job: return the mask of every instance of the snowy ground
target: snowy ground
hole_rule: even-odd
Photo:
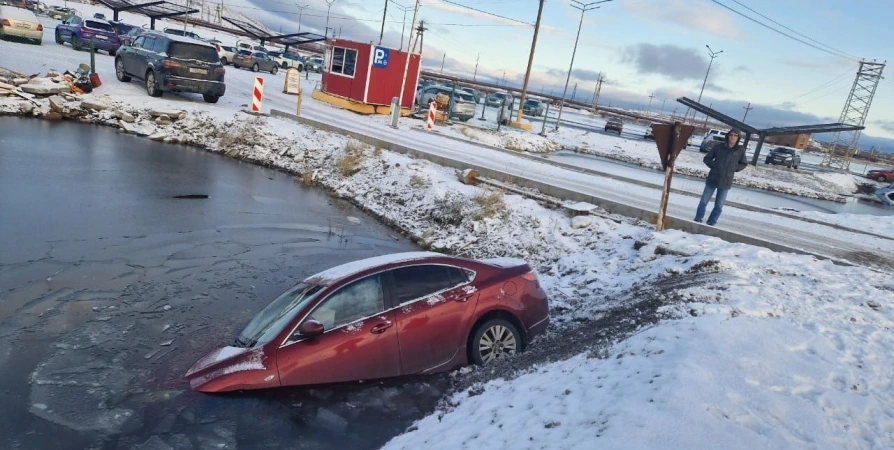
[[[388,445],[393,448],[480,448],[486,446],[527,448],[660,447],[695,448],[815,447],[890,448],[894,445],[894,401],[890,375],[894,310],[894,285],[889,274],[797,256],[675,231],[659,233],[637,221],[614,216],[594,216],[589,227],[573,229],[567,214],[523,197],[488,188],[460,185],[452,171],[423,161],[360,145],[336,135],[277,119],[231,119],[248,97],[232,91],[215,106],[206,105],[189,95],[150,100],[136,83],[122,84],[114,80],[109,57],[99,57],[100,71],[106,84],[92,98],[129,111],[139,118],[132,131],[165,136],[237,158],[289,171],[304,183],[319,185],[349,199],[433,249],[476,258],[504,256],[525,258],[535,266],[550,297],[554,324],[542,343],[553,342],[630,304],[662,319],[656,322],[626,318],[637,332],[609,347],[581,342],[563,342],[582,351],[569,359],[537,353],[538,343],[531,346],[536,365],[528,370],[495,372],[502,377],[455,393],[441,411],[425,419]],[[148,123],[148,107],[188,109],[188,117],[165,128]],[[635,295],[640,289],[678,279],[693,281],[642,297]],[[70,59],[84,58],[66,47],[47,47],[26,49]],[[254,74],[228,69],[228,82],[247,83]],[[601,134],[585,144],[613,149],[619,144]],[[87,117],[92,121],[119,123],[108,110]],[[353,117],[359,128],[383,119]],[[274,92],[271,101],[283,104],[293,99]],[[470,370],[456,375],[474,377],[485,371]],[[42,70],[12,66],[24,72]]]

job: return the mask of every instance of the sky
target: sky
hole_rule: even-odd
[[[600,72],[606,78],[599,104],[669,112],[678,107],[675,100],[680,97],[698,98],[710,59],[706,44],[719,53],[712,65],[702,102],[739,119],[750,102],[747,122],[757,127],[837,122],[858,69],[857,57],[885,62],[893,51],[887,43],[894,41],[894,30],[887,22],[894,9],[891,0],[614,0],[585,13],[568,94],[589,102]],[[424,35],[423,62],[429,69],[440,70],[443,59],[445,72],[471,76],[477,68],[477,78],[520,86],[525,74],[538,6],[538,0],[422,0],[418,18],[426,21],[428,28]],[[546,0],[529,88],[562,95],[581,14],[569,0]],[[275,30],[297,31],[300,6],[306,5],[301,16],[302,31],[326,29],[327,0],[224,0],[226,6],[260,21]],[[366,41],[378,41],[386,0],[333,0],[328,23],[340,37]],[[894,151],[894,81],[881,81],[860,142],[861,147],[878,146],[882,151]],[[399,48],[403,28],[405,48],[413,13],[413,0],[389,1],[383,45]],[[810,44],[799,43],[736,14],[722,4]]]

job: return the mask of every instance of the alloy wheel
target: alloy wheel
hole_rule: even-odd
[[[514,333],[507,327],[500,324],[495,324],[486,329],[479,340],[478,346],[478,350],[484,363],[488,363],[495,360],[515,353],[518,349],[518,344]]]

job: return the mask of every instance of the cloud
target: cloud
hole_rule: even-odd
[[[594,82],[599,78],[600,73],[596,71],[585,69],[574,69],[572,72],[572,79],[579,81]],[[567,69],[549,68],[544,71],[547,75],[564,80],[567,75]]]
[[[698,50],[690,48],[685,48],[667,44],[660,46],[648,43],[641,43],[634,46],[628,47],[623,54],[622,61],[633,65],[640,74],[659,74],[675,80],[699,79],[704,76],[708,63]]]
[[[737,21],[727,12],[719,8],[711,7],[704,2],[694,2],[690,0],[674,0],[666,1],[644,0],[624,2],[624,7],[633,16],[661,23],[671,23],[691,30],[726,38],[740,38],[745,37],[745,33],[740,28]]]
[[[728,89],[716,84],[712,82],[708,82],[705,86],[706,91],[711,91],[717,93],[731,93],[732,91]]]
[[[876,125],[886,132],[889,133],[894,134],[894,120],[873,120],[872,123]]]

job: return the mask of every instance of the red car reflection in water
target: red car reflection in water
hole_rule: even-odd
[[[185,375],[193,389],[203,392],[217,392],[285,386],[329,383],[448,371],[470,363],[483,364],[521,350],[548,326],[548,300],[531,268],[524,261],[508,259],[473,261],[432,253],[403,253],[367,259],[339,266],[310,277],[279,296],[250,321],[233,345],[214,350],[196,362]]]

